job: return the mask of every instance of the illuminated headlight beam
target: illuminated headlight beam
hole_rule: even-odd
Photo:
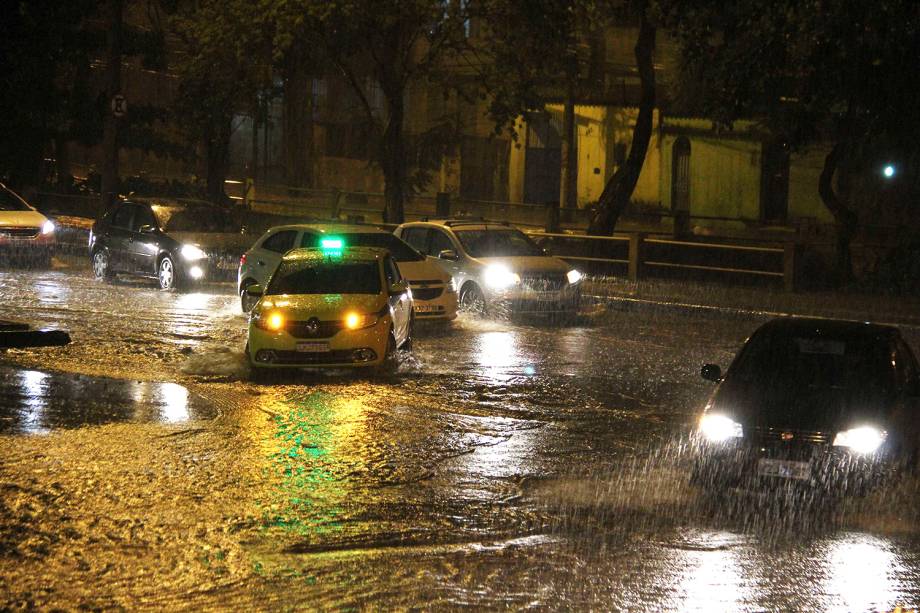
[[[722,414],[706,414],[701,418],[699,426],[700,431],[706,439],[712,442],[722,442],[734,438],[739,438],[743,436],[743,429],[741,424]]]
[[[861,426],[840,432],[839,431],[834,440],[833,446],[846,447],[858,453],[870,454],[876,451],[883,443],[888,433],[871,426]]]

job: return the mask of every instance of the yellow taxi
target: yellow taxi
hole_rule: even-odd
[[[252,285],[245,291],[258,300],[251,313],[246,353],[254,375],[272,368],[369,367],[378,369],[392,366],[397,349],[410,350],[414,317],[411,290],[402,278],[390,253],[386,249],[345,246],[342,239],[333,237],[324,240],[319,248],[294,249],[285,255],[265,286]]]

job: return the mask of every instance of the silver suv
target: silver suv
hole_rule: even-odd
[[[461,308],[482,312],[500,305],[509,307],[515,313],[550,313],[577,309],[580,296],[581,273],[562,260],[548,255],[525,234],[518,229],[505,223],[481,220],[449,219],[406,223],[398,226],[394,233],[440,266],[452,276],[458,289]]]

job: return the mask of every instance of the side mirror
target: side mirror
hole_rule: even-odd
[[[717,383],[722,381],[722,377],[721,368],[715,364],[704,364],[701,369],[701,376],[705,379]]]
[[[408,285],[406,281],[401,281],[394,283],[390,286],[389,291],[390,296],[394,296],[403,295],[408,292]]]
[[[258,284],[252,284],[246,288],[246,292],[248,296],[255,297],[261,297],[264,291],[262,285]]]
[[[443,250],[439,252],[438,257],[440,259],[455,261],[459,259],[455,251],[450,249],[446,249],[448,250]]]
[[[139,232],[143,234],[151,234],[156,232],[157,228],[152,225],[146,224],[139,227]]]

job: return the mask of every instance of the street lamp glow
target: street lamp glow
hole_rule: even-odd
[[[895,167],[891,163],[884,166],[882,172],[884,177],[890,179],[895,175],[896,171]]]

